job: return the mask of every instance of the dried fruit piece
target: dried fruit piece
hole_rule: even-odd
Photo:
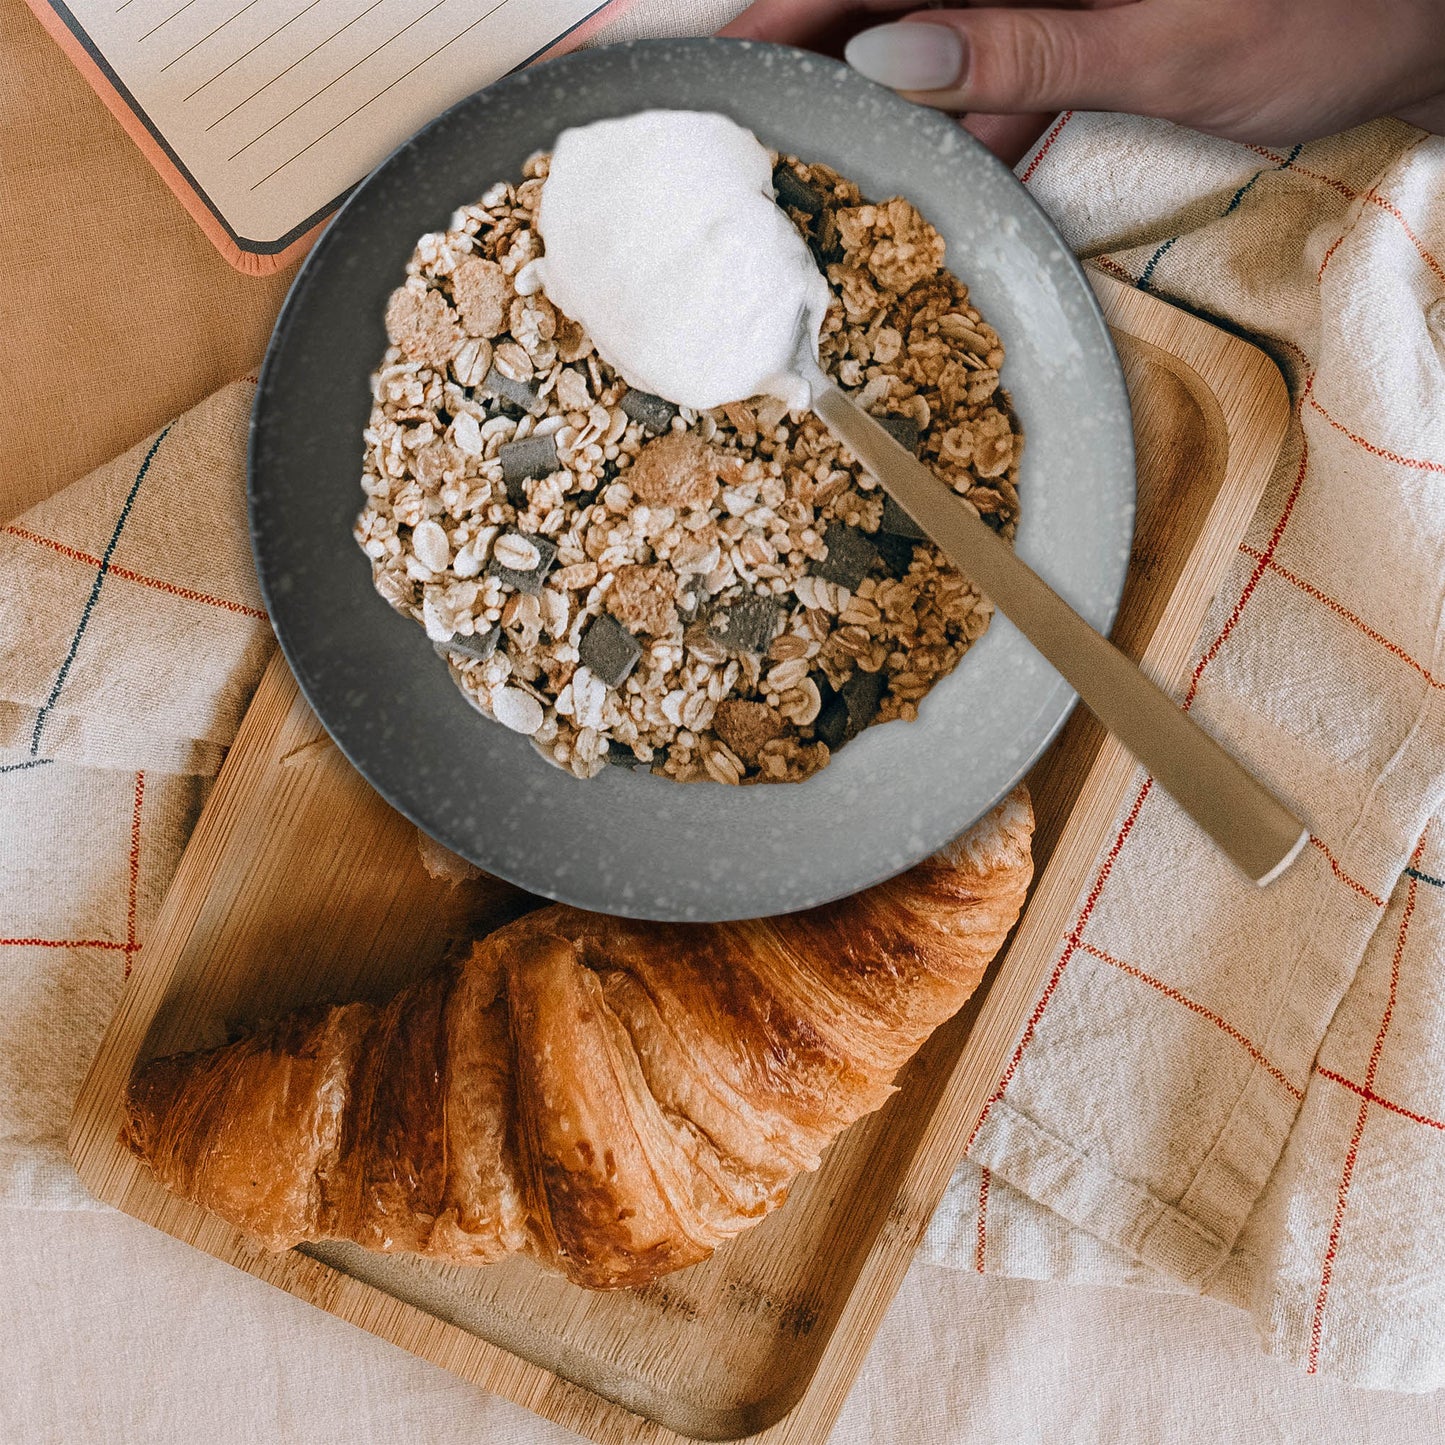
[[[586,356],[591,349],[591,343],[582,326],[559,313],[554,340],[557,347],[558,359],[565,363],[576,361]]]
[[[577,645],[579,660],[593,675],[608,687],[615,688],[621,685],[631,673],[641,656],[641,646],[629,631],[612,616],[604,614],[593,620]]]
[[[833,211],[825,210],[816,220],[814,228],[816,234],[809,241],[809,247],[819,268],[826,276],[828,266],[842,259],[844,254],[839,229]]]

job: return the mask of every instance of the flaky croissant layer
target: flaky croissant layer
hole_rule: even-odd
[[[822,1149],[848,1124],[885,1102],[901,1064],[969,997],[1020,911],[1031,875],[1032,809],[1022,787],[951,847],[903,876],[842,902],[784,918],[715,925],[657,925],[593,915],[560,904],[531,913],[475,942],[467,959],[408,986],[384,1006],[356,1003],[306,1009],[219,1049],[158,1059],[137,1070],[127,1094],[124,1138],[164,1185],[277,1249],[331,1237],[473,1265],[521,1252],[593,1289],[636,1285],[695,1262],[780,1204],[794,1175],[817,1167]]]

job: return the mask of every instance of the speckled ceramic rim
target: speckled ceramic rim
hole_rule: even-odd
[[[252,419],[248,492],[255,558],[270,616],[302,691],[343,752],[388,801],[435,838],[488,871],[542,895],[600,911],[665,920],[716,920],[792,911],[845,895],[899,872],[955,837],[1012,787],[1064,723],[1075,696],[1003,618],[924,702],[918,722],[871,728],[807,783],[734,789],[612,769],[588,783],[570,778],[468,705],[417,625],[393,612],[372,589],[367,561],[352,540],[371,371],[386,347],[382,314],[417,239],[501,177],[518,178],[523,160],[569,126],[652,107],[726,112],[774,147],[837,167],[872,197],[907,195],[945,235],[949,264],[965,281],[1009,352],[1003,377],[1027,432],[1018,552],[1098,628],[1110,626],[1122,591],[1133,527],[1134,467],[1128,396],[1108,331],[1083,273],[1054,228],[1009,171],[949,119],[906,103],[837,63],[791,48],[713,39],[649,41],[577,53],[511,76],[456,105],[399,148],[352,194],[293,283],[265,360]]]

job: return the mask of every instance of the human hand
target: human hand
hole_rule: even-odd
[[[1038,8],[1013,0],[946,10],[916,8],[916,0],[759,0],[721,33],[839,51],[858,71],[921,104],[968,114],[967,125],[1007,158],[1025,131],[1037,132],[1040,115],[1068,108],[1126,111],[1165,118],[1209,133],[1261,144],[1287,144],[1329,134],[1383,115],[1396,116],[1427,129],[1445,131],[1445,0],[1121,0],[1061,0],[1060,7]]]

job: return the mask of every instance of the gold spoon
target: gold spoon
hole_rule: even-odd
[[[1310,834],[1294,814],[1113,645],[1086,622],[942,481],[824,376],[805,352],[798,368],[812,390],[812,409],[965,575],[977,584],[1078,694],[1083,702],[1239,867],[1261,886],[1271,883],[1298,857]]]

